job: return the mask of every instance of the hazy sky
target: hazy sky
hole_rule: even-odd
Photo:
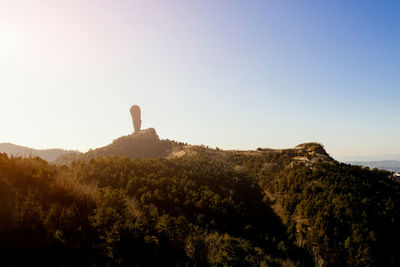
[[[292,147],[302,142],[315,141],[323,143],[331,155],[338,157],[349,155],[371,155],[400,153],[400,1],[284,1],[227,1],[210,0],[192,1],[64,0],[32,1],[0,0],[0,142],[10,142],[36,148],[59,147],[84,151],[107,144],[119,136],[129,134],[133,130],[129,110],[133,103],[142,107],[143,128],[155,127],[160,137],[230,149],[254,149],[258,147]]]

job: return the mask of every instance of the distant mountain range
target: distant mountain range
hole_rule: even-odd
[[[7,153],[9,157],[10,156],[23,157],[28,157],[30,156],[35,157],[37,156],[42,158],[50,162],[54,161],[61,156],[67,154],[72,154],[77,155],[82,153],[80,152],[75,150],[53,149],[35,149],[27,147],[17,145],[10,143],[0,143],[0,153]]]
[[[354,165],[369,166],[367,167],[381,169],[390,171],[399,172],[400,172],[400,161],[398,160],[383,160],[379,161],[353,161],[345,162]]]
[[[400,161],[400,154],[384,154],[386,155],[367,156],[350,156],[338,157],[337,160],[343,162],[368,162],[387,161]]]

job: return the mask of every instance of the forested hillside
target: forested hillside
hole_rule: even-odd
[[[398,210],[400,199],[399,183],[390,180],[388,172],[367,169],[339,163],[330,158],[318,143],[300,145],[294,149],[278,150],[261,149],[247,152],[211,150],[204,148],[169,159],[131,159],[127,157],[108,156],[74,161],[68,165],[56,166],[38,158],[10,158],[4,153],[0,157],[0,265],[55,265],[74,266],[78,265],[173,266],[399,266],[400,215]]]

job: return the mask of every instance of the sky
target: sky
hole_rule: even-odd
[[[130,134],[133,130],[129,109],[134,103],[142,108],[142,128],[154,127],[161,138],[228,149],[288,148],[304,142],[316,141],[322,143],[330,154],[337,158],[354,155],[368,156],[400,153],[400,2],[360,0],[332,1],[264,1],[204,0],[200,1],[56,0],[0,0],[0,142],[8,142],[40,149],[53,148],[77,149],[82,151],[106,145],[120,136]]]

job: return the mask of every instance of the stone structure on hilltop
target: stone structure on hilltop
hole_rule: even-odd
[[[147,139],[159,139],[158,135],[157,134],[155,129],[153,128],[148,128],[143,130],[142,130],[138,132],[135,132],[133,136]]]
[[[134,130],[135,133],[140,131],[141,129],[141,110],[139,106],[137,105],[133,105],[130,109],[130,111],[132,118]]]

